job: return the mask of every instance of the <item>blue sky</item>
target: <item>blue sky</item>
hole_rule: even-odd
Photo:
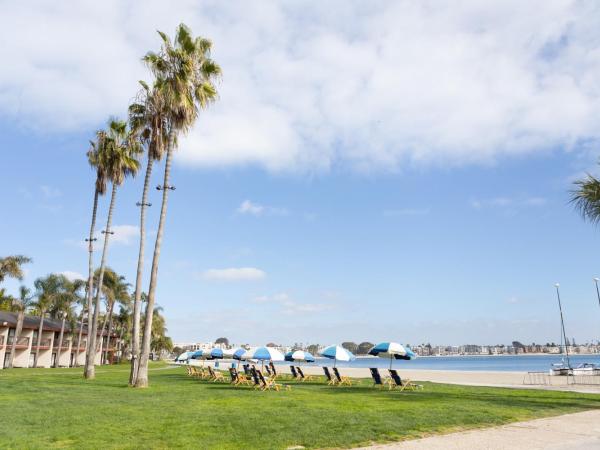
[[[169,32],[182,20],[215,42],[214,56],[223,66],[219,103],[203,114],[195,130],[182,143],[176,163],[157,294],[175,341],[208,340],[224,335],[237,342],[317,342],[394,340],[413,343],[493,343],[558,341],[560,335],[554,283],[560,281],[568,334],[580,341],[599,339],[600,315],[592,279],[600,273],[596,249],[600,242],[598,230],[581,219],[567,202],[573,179],[596,166],[600,101],[599,64],[600,34],[593,26],[598,10],[589,3],[550,2],[533,18],[525,14],[536,5],[463,3],[447,11],[424,3],[375,2],[367,12],[359,3],[329,3],[326,7],[297,1],[286,5],[266,2],[257,7],[188,2],[180,10],[161,13],[159,3],[149,2],[141,15],[111,2],[64,4],[46,8],[2,4],[1,34],[27,19],[24,31],[44,29],[45,39],[36,47],[27,37],[13,38],[4,56],[15,63],[0,76],[0,132],[3,137],[0,187],[5,194],[0,230],[2,254],[24,253],[33,257],[25,282],[53,271],[86,274],[87,258],[82,243],[89,226],[93,177],[84,160],[88,141],[110,114],[122,115],[136,90],[135,80],[148,77],[138,58],[157,45],[156,27]],[[142,181],[139,177],[119,190],[110,265],[133,281],[137,255],[137,207]],[[152,247],[160,197],[153,191],[148,248]],[[106,214],[107,198],[101,206],[101,220]],[[161,182],[156,168],[154,184]]]

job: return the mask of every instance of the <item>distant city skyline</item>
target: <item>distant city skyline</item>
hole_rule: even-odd
[[[562,2],[440,5],[393,3],[327,2],[322,5],[208,2],[165,10],[164,3],[152,0],[141,11],[118,2],[81,2],[78,7],[35,3],[5,5],[0,36],[12,44],[1,52],[12,63],[0,76],[3,214],[0,224],[1,255],[24,254],[33,258],[23,283],[55,271],[74,277],[88,273],[84,241],[88,229],[94,177],[85,159],[88,142],[111,114],[124,117],[140,80],[150,78],[138,58],[160,44],[155,29],[171,33],[183,19],[196,33],[214,40],[214,58],[224,68],[218,103],[200,116],[199,124],[182,143],[173,171],[173,184],[156,297],[174,341],[209,340],[223,335],[235,342],[290,342],[391,341],[453,345],[560,341],[560,324],[554,283],[560,282],[567,335],[581,342],[600,339],[600,313],[593,278],[600,275],[599,228],[584,222],[568,202],[573,181],[587,171],[598,174],[600,128],[599,63],[600,11],[591,3]],[[133,283],[137,258],[138,218],[142,176],[119,191],[108,264]],[[159,199],[154,191],[149,212],[148,259],[156,230]],[[45,33],[37,46],[13,36],[38,36],[41,28]],[[99,223],[105,222],[107,198],[100,205]],[[7,292],[16,293],[19,283],[6,281]]]

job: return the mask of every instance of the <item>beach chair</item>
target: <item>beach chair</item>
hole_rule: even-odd
[[[341,376],[337,368],[335,366],[333,369],[334,375],[339,386],[343,385],[352,386],[352,382],[350,378],[346,376]]]
[[[296,369],[300,379],[302,382],[307,381],[312,381],[316,378],[313,376],[304,374],[302,368],[298,366],[297,369]]]
[[[336,379],[334,379],[329,371],[328,367],[323,367],[323,370],[325,375],[328,382],[326,383],[329,385],[334,385],[337,383]]]
[[[262,385],[256,369],[255,368],[250,368],[252,369],[249,369],[251,374],[253,385],[254,383],[254,389],[262,389]]]
[[[187,366],[187,374],[188,376],[192,376],[192,366]]]
[[[272,360],[271,362],[270,360],[269,365],[270,366],[273,378],[277,377],[277,375],[278,375],[274,364]]]
[[[230,383],[234,385],[238,385],[240,381],[239,375],[236,369],[232,367],[233,368],[229,368],[229,372],[231,380],[231,382]]]
[[[414,390],[423,389],[423,386],[414,383],[408,379],[402,380],[398,373],[396,369],[389,369],[390,376],[391,380],[390,385],[390,389],[399,388],[401,392],[406,389]]]
[[[272,377],[272,375],[269,365],[268,365],[266,366],[265,367],[265,368],[269,377]]]
[[[384,382],[377,368],[369,368],[374,383],[373,386],[379,386],[381,389],[385,386]]]
[[[220,381],[225,381],[225,380],[221,372],[219,371],[214,371],[212,367],[208,366],[208,370],[210,377],[211,378],[213,382]]]
[[[292,377],[292,378],[297,379],[299,377],[295,367],[292,365],[290,365],[290,369]]]
[[[291,386],[278,383],[272,378],[265,378],[260,370],[256,370],[257,375],[259,379],[261,386],[261,390],[268,390],[273,389],[280,392],[281,387],[285,387],[286,390],[291,390]]]

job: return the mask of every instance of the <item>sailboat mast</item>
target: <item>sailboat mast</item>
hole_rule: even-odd
[[[564,325],[564,321],[562,309],[560,296],[559,289],[559,283],[555,284],[556,289],[559,308],[561,321],[562,334],[564,339],[565,346],[565,350],[567,361],[567,365],[569,369],[571,368],[570,363],[568,349],[568,343]]]

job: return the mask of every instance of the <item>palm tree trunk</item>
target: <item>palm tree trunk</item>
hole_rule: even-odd
[[[144,181],[140,215],[140,243],[137,270],[133,312],[132,349],[131,369],[129,383],[132,387],[136,384],[140,349],[140,321],[141,299],[144,255],[145,249],[145,226],[146,212],[148,192],[150,184],[153,162],[148,151],[148,159],[147,168]]]
[[[108,317],[108,322],[107,339],[106,346],[104,352],[104,359],[105,363],[106,363],[108,356],[108,349],[110,346],[110,337],[112,330],[112,319],[114,306],[115,302],[113,300],[110,307],[110,311]]]
[[[44,317],[45,311],[40,311],[40,323],[38,333],[36,349],[33,368],[37,368],[38,361],[41,342],[43,329]]]
[[[120,363],[122,358],[123,340],[124,329],[123,324],[120,329],[119,339],[117,349],[118,359],[118,363]]]
[[[21,334],[24,320],[25,313],[23,309],[18,312],[17,323],[16,328],[11,347],[11,352],[8,364],[8,368],[12,368],[15,356],[17,341]]]
[[[143,339],[137,377],[135,387],[148,387],[148,362],[150,351],[152,324],[156,288],[161,247],[164,230],[168,201],[170,174],[172,154],[174,145],[170,137],[166,157],[161,210],[152,263],[151,273],[145,319]]]
[[[83,329],[83,320],[85,313],[85,307],[81,312],[79,327],[79,331],[78,335],[76,353],[75,360],[73,365],[76,366],[78,365],[78,361],[80,350],[80,346],[82,337]]]
[[[117,188],[117,184],[113,183],[111,198],[107,220],[102,257],[101,260],[100,271],[98,279],[98,285],[96,289],[96,296],[92,321],[92,329],[88,336],[89,351],[86,355],[86,359],[85,378],[90,379],[95,379],[95,373],[96,336],[98,331],[98,324],[100,305],[101,294],[102,290],[104,273],[109,240]]]
[[[104,316],[102,325],[100,333],[100,340],[98,344],[97,345],[97,349],[99,352],[101,356],[101,360],[100,364],[102,365],[103,363],[102,358],[104,346],[104,333],[105,333],[108,316],[108,310],[109,310],[111,306],[110,302],[107,306],[107,310]]]
[[[93,256],[93,242],[95,231],[99,193],[98,189],[95,189],[94,196],[92,218],[88,243],[88,250],[89,254],[88,267],[89,270],[87,292],[87,309],[88,325],[86,347],[86,362],[84,366],[84,377],[88,378],[88,359],[91,352],[90,341],[91,341],[90,334],[90,315],[92,310],[93,282],[94,275]],[[93,365],[93,359],[92,361],[92,367]]]
[[[63,340],[64,333],[65,321],[66,317],[63,316],[61,327],[61,330],[59,336],[59,340],[57,353],[57,357],[55,362],[55,366],[57,369],[60,365],[60,359]]]

